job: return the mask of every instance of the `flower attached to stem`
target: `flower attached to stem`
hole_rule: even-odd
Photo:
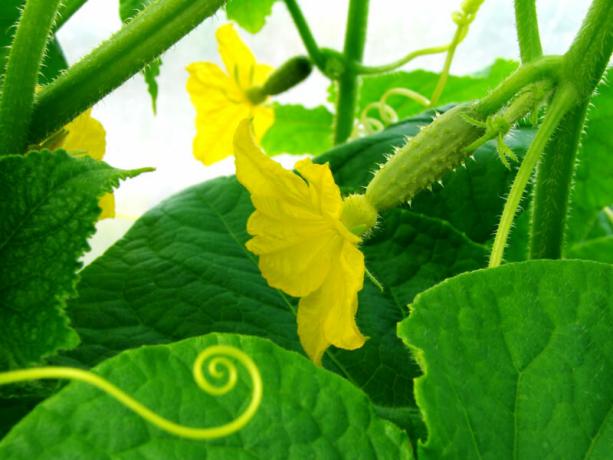
[[[236,32],[232,24],[225,24],[218,29],[216,34],[219,52],[225,66],[227,74],[218,65],[208,62],[198,62],[190,64],[187,68],[190,75],[187,82],[187,90],[197,113],[196,120],[197,133],[193,145],[194,156],[206,165],[210,165],[232,154],[232,141],[234,133],[240,121],[246,118],[252,118],[256,137],[259,141],[274,121],[274,112],[272,108],[262,104],[267,97],[251,90],[263,86],[273,70],[270,66],[256,63],[254,56]]]
[[[360,348],[366,340],[355,321],[358,304],[358,292],[362,289],[365,271],[364,257],[358,247],[362,235],[376,225],[377,213],[363,195],[353,195],[343,200],[328,165],[314,164],[309,158],[296,163],[296,173],[287,170],[264,154],[257,146],[249,120],[244,120],[239,125],[234,139],[237,179],[250,193],[255,210],[247,222],[247,232],[254,237],[245,244],[251,252],[259,256],[259,268],[270,285],[300,299],[297,312],[298,334],[304,350],[315,363],[320,364],[324,352],[331,345],[350,350]]]

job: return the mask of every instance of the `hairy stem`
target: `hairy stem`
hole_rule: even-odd
[[[54,32],[58,30],[87,2],[87,0],[65,0],[60,6],[58,13],[57,18],[53,27]]]
[[[522,63],[528,63],[542,56],[542,48],[540,39],[537,14],[535,0],[515,0],[515,13],[517,33]]]
[[[358,93],[359,76],[351,66],[347,65],[344,69],[338,81],[338,98],[336,116],[335,143],[339,144],[345,141],[352,133],[357,103]],[[345,62],[361,63],[365,47],[368,18],[369,0],[350,0],[344,48]]]
[[[225,0],[154,0],[148,7],[136,16],[117,33],[47,86],[39,94],[34,109],[29,137],[30,143],[38,143],[83,111],[97,102],[141,69],[145,65],[158,56],[213,13],[223,4]]]
[[[530,258],[559,258],[563,255],[565,226],[569,205],[569,198],[575,166],[575,160],[586,115],[589,99],[605,69],[613,49],[613,4],[608,0],[596,0],[592,4],[584,23],[573,44],[565,56],[562,68],[562,82],[573,90],[577,104],[562,120],[557,135],[547,146],[545,154],[539,166],[536,185],[534,190],[530,239]]]
[[[307,22],[296,0],[285,0],[285,3],[297,29],[309,56],[317,68],[325,73],[325,61]]]
[[[27,142],[27,136],[32,116],[35,89],[38,78],[38,74],[44,55],[51,29],[59,4],[61,0],[27,0],[9,53],[0,100],[0,154],[25,153]]]
[[[549,139],[568,110],[575,102],[573,90],[566,87],[560,87],[556,93],[543,122],[530,146],[515,178],[505,204],[496,234],[490,257],[489,267],[495,267],[501,264],[509,233],[522,196],[536,164]]]

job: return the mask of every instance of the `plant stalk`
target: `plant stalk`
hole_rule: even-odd
[[[338,97],[336,114],[335,145],[345,142],[351,134],[353,129],[359,89],[359,75],[351,65],[346,65],[338,81]],[[362,63],[366,40],[369,6],[369,0],[350,0],[344,47],[345,62]]]
[[[70,68],[40,92],[36,101],[28,141],[33,144],[41,141],[116,88],[158,56],[213,13],[223,4],[225,0],[154,0],[150,5],[112,37]]]
[[[53,32],[58,31],[88,0],[64,0],[60,6],[58,12],[57,18],[53,27]]]
[[[542,56],[542,47],[540,38],[537,14],[535,0],[515,0],[515,10],[516,26],[521,58],[522,63],[528,63]]]
[[[35,90],[38,78],[38,74],[44,55],[50,33],[60,0],[27,0],[15,34],[8,57],[5,75],[1,90],[0,103],[0,155],[5,154],[25,153],[27,142],[27,135],[33,113],[33,106]]]
[[[309,56],[317,68],[325,74],[325,60],[322,55],[306,19],[303,14],[296,0],[285,0],[286,6],[298,31]]]

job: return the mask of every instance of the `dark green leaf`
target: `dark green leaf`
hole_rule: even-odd
[[[145,66],[141,72],[144,78],[149,93],[151,97],[152,105],[152,109],[155,115],[157,109],[157,99],[159,87],[158,88],[157,77],[159,76],[162,63],[161,57],[158,57]],[[119,7],[119,14],[122,22],[127,23],[142,10],[147,7],[152,0],[120,0]]]
[[[224,459],[270,458],[287,459],[321,458],[412,459],[411,447],[405,434],[395,426],[378,418],[365,395],[343,379],[315,366],[305,358],[282,349],[268,341],[257,338],[232,335],[212,334],[164,346],[149,347],[125,352],[101,364],[95,371],[105,377],[155,411],[172,420],[189,426],[202,427],[220,426],[240,414],[250,397],[251,383],[248,376],[239,370],[238,384],[233,391],[222,397],[208,396],[195,386],[190,370],[198,353],[209,346],[219,344],[231,345],[241,349],[253,359],[260,371],[263,382],[263,400],[254,418],[238,434],[212,441],[194,441],[171,436],[150,425],[98,390],[81,383],[71,384],[35,409],[0,444],[0,457],[15,459],[43,459],[97,458]]]
[[[575,245],[568,251],[567,256],[569,258],[592,260],[606,263],[613,264],[613,236],[609,235],[589,240]]]
[[[275,0],[227,0],[226,10],[228,18],[236,22],[244,29],[251,33],[256,33],[264,26],[266,19],[270,14]]]
[[[262,139],[262,146],[269,155],[274,155],[282,153],[297,154],[310,154],[317,155],[331,148],[332,144],[333,116],[325,107],[321,106],[312,109],[308,109],[300,105],[287,105],[275,104],[275,122]]]
[[[24,367],[37,362],[61,349],[68,349],[78,345],[78,337],[71,327],[64,311],[66,299],[74,294],[77,270],[82,266],[78,259],[88,247],[87,239],[95,230],[94,224],[99,214],[98,198],[118,184],[119,180],[137,175],[140,171],[123,171],[112,168],[104,163],[87,158],[76,159],[61,151],[54,152],[44,151],[21,155],[8,155],[0,158],[0,216],[0,327],[0,368]]]
[[[419,295],[412,306],[412,316],[399,325],[399,334],[412,349],[425,373],[415,384],[416,398],[428,425],[429,439],[419,447],[419,458],[478,459],[610,459],[613,442],[613,343],[610,338],[613,327],[613,266],[581,261],[530,261],[459,275]]]

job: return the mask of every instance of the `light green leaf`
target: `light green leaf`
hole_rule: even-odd
[[[267,17],[271,14],[272,6],[276,0],[228,0],[226,6],[226,10],[228,18],[238,23],[244,29],[251,33],[256,33],[264,26]]]
[[[613,264],[613,236],[610,235],[588,240],[577,244],[571,247],[566,256],[569,258],[592,260],[606,263]]]
[[[407,72],[401,71],[375,76],[367,76],[362,79],[358,109],[360,114],[368,104],[379,101],[386,91],[393,88],[406,88],[417,92],[428,98],[432,95],[437,83],[440,74],[422,70]],[[459,76],[450,76],[444,91],[439,101],[440,105],[462,102],[480,98],[486,95],[489,90],[493,88],[517,68],[517,62],[499,59],[489,67],[473,75]],[[386,101],[397,113],[400,119],[403,119],[423,111],[423,107],[412,100],[401,96],[392,96]],[[376,110],[369,111],[369,116],[379,118]],[[333,93],[332,99],[336,98]]]
[[[152,109],[155,115],[157,109],[157,99],[159,87],[158,88],[157,77],[159,76],[162,63],[160,56],[146,65],[141,72],[144,78],[149,93],[151,97],[152,105]],[[119,7],[119,14],[122,22],[127,23],[142,10],[147,7],[152,0],[120,0]]]
[[[65,300],[75,294],[76,271],[82,266],[78,259],[88,247],[87,239],[95,230],[94,224],[99,214],[98,198],[118,184],[119,180],[137,175],[141,171],[123,171],[112,168],[104,163],[87,158],[75,159],[63,151],[55,152],[43,151],[20,155],[8,155],[0,158],[0,216],[0,364],[0,369],[28,366],[63,349],[68,349],[78,345],[78,339],[65,314]]]
[[[225,396],[215,397],[204,394],[193,382],[191,368],[198,353],[211,345],[223,344],[237,347],[250,356],[258,367],[263,381],[263,400],[254,418],[237,434],[212,441],[194,441],[171,436],[148,424],[98,390],[81,383],[74,383],[40,405],[12,430],[0,444],[0,457],[16,460],[85,458],[90,459],[120,458],[125,459],[157,458],[164,459],[243,459],[263,458],[296,459],[313,458],[412,459],[412,451],[406,434],[390,423],[379,419],[365,395],[348,382],[331,373],[316,367],[305,358],[282,349],[269,341],[253,337],[219,334],[213,334],[167,345],[148,347],[125,352],[103,363],[94,370],[155,411],[172,420],[188,426],[203,427],[220,426],[240,414],[250,397],[251,383],[248,375],[240,370],[236,388]]]
[[[611,128],[613,124],[613,88],[607,82],[613,78],[613,70],[609,69],[592,99],[587,119],[586,132],[582,140],[582,146],[578,154],[579,163],[576,171],[575,184],[571,198],[571,206],[567,231],[567,240],[569,244],[577,243],[584,240],[597,224],[599,214],[607,206],[613,205],[613,158],[611,154],[613,150],[613,139]]]
[[[333,115],[324,107],[320,106],[312,109],[308,109],[300,105],[287,105],[275,104],[274,108],[275,114],[275,121],[271,128],[267,131],[262,140],[262,146],[269,155],[274,155],[282,153],[297,154],[311,154],[316,155],[332,148]]]
[[[399,335],[412,349],[425,373],[415,384],[416,399],[424,414],[429,434],[426,444],[420,442],[418,458],[479,459],[610,459],[613,442],[613,344],[610,337],[613,326],[613,266],[583,261],[530,261],[460,275],[420,294],[413,303],[411,316],[399,325]]]

